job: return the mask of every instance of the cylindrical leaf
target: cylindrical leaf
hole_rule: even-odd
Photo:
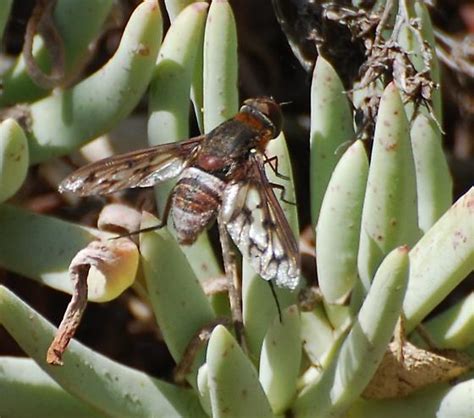
[[[444,152],[442,148],[441,137],[438,127],[435,122],[423,114],[419,114],[415,119],[411,129],[412,147],[416,171],[417,192],[419,221],[419,226],[422,231],[427,232],[430,227],[437,221],[450,206],[452,201],[452,190],[453,186],[451,176]]]
[[[237,37],[235,21],[230,4],[225,0],[216,0],[211,3],[206,25],[204,44],[204,72],[203,76],[204,94],[204,124],[205,132],[208,132],[237,113],[239,101],[237,87],[238,72],[237,51]]]
[[[416,109],[412,99],[405,107],[409,119],[415,110],[418,112],[411,128],[412,145],[416,169],[419,226],[425,233],[449,207],[452,201],[453,187],[452,180],[443,150],[440,126],[442,122],[441,105],[440,70],[436,52],[436,44],[430,16],[425,4],[419,1],[406,4],[405,11],[411,19],[419,21],[420,32],[424,42],[421,46],[420,38],[415,35],[412,28],[405,24],[400,32],[398,41],[405,50],[410,52],[410,58],[418,72],[430,70],[424,77],[430,77],[437,87],[433,88],[431,100],[428,106],[420,103]],[[426,60],[427,54],[421,55],[422,48],[430,54],[430,60]]]
[[[199,369],[197,377],[197,387],[199,392],[201,404],[206,413],[210,416],[212,415],[211,399],[210,396],[209,380],[207,364],[205,362]]]
[[[194,2],[194,0],[164,0],[165,5],[171,22],[172,22],[176,19],[180,12],[190,4]]]
[[[64,366],[51,366],[46,363],[46,351],[54,336],[56,329],[41,316],[4,287],[0,286],[0,322],[27,354],[34,358],[38,365],[67,391],[107,416],[118,417],[140,417],[149,416],[172,417],[184,416],[189,417],[205,417],[196,395],[190,390],[183,389],[153,378],[146,374],[115,362],[73,340],[64,355]]]
[[[333,332],[334,330],[326,315],[322,304],[318,304],[311,312],[301,312],[301,338],[305,352],[312,364],[323,364],[323,357],[333,345],[335,337]]]
[[[126,27],[117,51],[107,64],[95,73],[72,88],[57,93],[30,105],[31,128],[29,137],[31,162],[36,163],[49,158],[67,153],[111,129],[117,122],[130,113],[142,96],[148,85],[156,59],[161,40],[162,22],[159,7],[155,0],[147,0],[139,4],[132,15]]]
[[[394,83],[390,83],[386,88],[382,97],[378,114],[374,138],[374,142],[363,209],[361,234],[358,261],[359,273],[366,292],[378,266],[387,253],[399,245],[413,245],[419,236],[417,214],[416,183],[414,162],[410,142],[408,122],[398,90]]]
[[[259,372],[259,378],[274,413],[280,414],[290,407],[293,400],[296,396],[296,383],[300,368],[301,357],[300,320],[299,313],[297,308],[294,304],[282,312],[281,323],[279,318],[276,318],[266,334],[262,347]]]
[[[474,410],[474,378],[454,385],[447,383],[432,385],[423,390],[417,392],[416,395],[393,399],[389,399],[381,401],[370,401],[358,399],[344,417],[348,418],[378,418],[382,417],[387,418],[413,417],[460,418],[472,418]]]
[[[31,359],[16,357],[0,357],[0,391],[2,395],[2,402],[0,402],[0,416],[4,417],[27,418],[35,416],[46,416],[50,418],[79,418],[83,417],[98,418],[103,416],[96,410],[72,396],[63,389],[51,378]]]
[[[152,306],[163,336],[174,359],[180,361],[192,337],[203,327],[211,322],[214,318],[214,314],[208,301],[186,258],[175,239],[164,227],[157,231],[141,234],[140,239],[140,248],[142,256],[142,265]],[[158,220],[149,214],[143,218],[142,229],[158,224]],[[197,374],[197,367],[202,364],[203,356],[200,356],[194,364],[193,374]]]
[[[0,123],[0,203],[14,195],[24,182],[27,174],[29,162],[29,154],[27,140],[22,128],[18,124],[14,119],[8,119]]]
[[[257,417],[262,418],[273,417],[272,411],[258,378],[257,371],[242,351],[233,337],[221,324],[215,328],[210,339],[207,352],[207,360],[210,392],[213,418],[221,418],[225,417],[240,418]]]
[[[114,3],[113,0],[84,0],[80,1],[70,0],[62,0],[56,2],[53,13],[54,24],[64,44],[65,81],[74,78],[88,60],[90,52],[89,47],[102,32],[104,23]],[[16,104],[20,102],[31,102],[45,96],[49,92],[38,86],[30,77],[27,71],[23,54],[20,53],[14,66],[2,76],[2,88],[0,92],[0,107]],[[37,35],[34,40],[33,47],[33,56],[39,67],[49,73],[51,64],[49,54],[41,37]],[[0,4],[2,8],[7,7],[11,0],[2,0]]]
[[[323,371],[320,379],[312,385],[304,389],[296,402],[294,411],[297,418],[317,416],[321,417],[338,416],[343,413],[354,400],[358,397],[370,380],[382,359],[400,314],[408,277],[408,247],[399,247],[392,251],[384,260],[377,271],[373,283],[348,336],[343,343],[337,356],[329,366]]]
[[[77,253],[97,237],[103,237],[107,239],[110,235],[91,228],[87,228],[48,216],[32,213],[20,208],[4,204],[0,206],[0,265],[6,269],[36,280],[46,285],[68,293],[72,293],[72,285],[69,278],[68,267],[70,262]],[[30,231],[35,231],[33,235]]]
[[[453,205],[420,240],[410,252],[411,267],[408,288],[403,307],[406,318],[406,327],[409,332],[464,279],[474,270],[474,188],[472,188]]]
[[[320,288],[326,301],[330,303],[343,302],[347,296],[358,277],[357,264],[362,208],[367,180],[368,168],[368,160],[362,142],[358,141],[353,144],[342,157],[335,169],[330,181],[322,204],[317,227],[316,240],[318,280]]]
[[[252,267],[244,261],[242,274],[243,280],[242,290],[243,308],[243,318],[245,326],[245,331],[249,352],[253,361],[257,364],[260,358],[261,347],[267,331],[275,319],[278,318],[278,311],[277,302],[274,298],[269,285],[266,281],[256,274]],[[279,305],[283,309],[296,303],[297,294],[288,290],[274,286]]]
[[[311,204],[311,213],[313,225],[316,225],[322,201],[332,172],[342,154],[341,146],[354,139],[352,116],[348,100],[345,94],[343,85],[333,67],[323,57],[319,55],[314,70],[311,91],[311,99],[310,176]]]
[[[437,348],[452,348],[461,350],[466,348],[470,345],[474,345],[474,334],[473,330],[474,324],[474,292],[471,292],[470,294],[451,307],[422,324],[429,333],[430,337],[435,343]],[[413,340],[414,343],[418,342],[421,338],[414,333]]]
[[[189,6],[181,12],[168,31],[161,47],[150,86],[149,103],[148,138],[151,145],[156,145],[178,140],[186,139],[189,135],[188,123],[189,117],[189,94],[196,56],[198,49],[196,45],[202,42],[207,7],[207,3],[199,2]]]

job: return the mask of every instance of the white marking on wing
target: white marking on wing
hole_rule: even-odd
[[[260,276],[266,280],[275,280],[278,286],[293,289],[297,286],[300,274],[296,259],[292,254],[288,254],[281,241],[281,225],[278,224],[270,207],[255,184],[246,184],[241,183],[228,186],[224,192],[222,208],[224,212],[227,231],[241,252]]]
[[[186,164],[185,160],[177,159],[172,159],[167,163],[163,164],[159,169],[153,172],[138,183],[136,187],[150,187],[156,184],[164,181],[178,176],[183,170]]]

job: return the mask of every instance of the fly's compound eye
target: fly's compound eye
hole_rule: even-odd
[[[247,99],[244,103],[241,109],[242,112],[248,112],[259,118],[266,126],[272,130],[273,134],[273,138],[275,138],[280,134],[282,127],[282,115],[280,106],[270,97],[260,97],[258,98]]]

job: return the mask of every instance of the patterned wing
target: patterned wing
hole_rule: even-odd
[[[82,196],[98,194],[109,194],[126,188],[143,187],[148,187],[168,179],[178,176],[185,167],[189,158],[193,155],[204,136],[200,136],[182,142],[160,145],[100,160],[80,168],[63,180],[59,187],[60,192],[68,191]]]
[[[229,234],[243,255],[261,277],[267,280],[275,280],[278,286],[293,289],[298,285],[300,273],[300,264],[298,247],[297,243],[282,209],[264,172],[263,166],[257,155],[253,155],[250,160],[248,177],[243,181],[229,184],[224,192],[222,208],[224,221]]]

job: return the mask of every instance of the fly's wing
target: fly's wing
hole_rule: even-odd
[[[298,246],[290,226],[267,178],[260,160],[254,155],[249,162],[248,176],[245,180],[229,184],[224,192],[222,207],[222,218],[226,225],[227,231],[243,255],[261,277],[267,280],[274,280],[278,286],[293,289],[298,285],[300,273],[299,263],[300,265]]]
[[[178,176],[185,167],[189,158],[194,153],[204,136],[200,136],[182,142],[160,145],[100,160],[80,168],[63,180],[59,186],[59,192],[69,191],[82,196],[98,194],[109,194],[126,188],[143,187],[148,187],[171,178]]]

